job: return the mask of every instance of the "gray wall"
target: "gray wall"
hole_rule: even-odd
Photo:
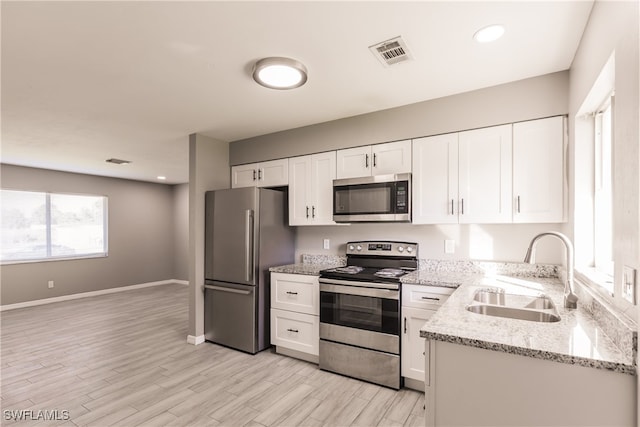
[[[363,145],[427,136],[557,115],[568,114],[568,70],[488,88],[386,110],[232,142],[230,146],[230,165],[234,165],[288,157]]]
[[[181,184],[173,186],[173,191],[174,241],[174,279],[188,281],[189,250],[189,184]]]
[[[173,278],[174,253],[173,190],[171,186],[158,184],[6,165],[1,165],[1,188],[51,192],[95,194],[108,196],[109,218],[109,255],[105,258],[99,258],[3,265],[1,269],[1,288],[0,299],[2,305],[157,281]],[[49,280],[55,280],[55,287],[50,289],[46,286]]]
[[[233,142],[230,146],[230,161],[232,165],[319,152],[348,147],[433,135],[568,113],[568,70],[475,91],[368,114]],[[298,259],[302,253],[325,254],[344,254],[344,243],[350,240],[365,239],[400,239],[420,243],[420,258],[451,259],[476,259],[506,261],[522,261],[530,239],[538,233],[549,230],[564,231],[564,224],[486,225],[454,225],[361,224],[347,226],[297,227],[296,255]],[[543,263],[563,263],[563,253],[556,241],[542,241],[539,246],[537,261]],[[444,239],[456,240],[455,254],[444,254]],[[325,251],[322,245],[324,237],[331,240],[331,248]]]

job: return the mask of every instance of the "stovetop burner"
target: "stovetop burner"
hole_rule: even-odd
[[[374,273],[374,275],[381,277],[390,278],[395,278],[403,275],[407,273],[407,272],[401,269],[391,268],[384,268]]]
[[[356,274],[361,272],[364,268],[359,266],[351,265],[350,266],[338,267],[334,268],[333,271],[341,273],[350,274]]]

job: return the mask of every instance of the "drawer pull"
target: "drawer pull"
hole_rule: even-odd
[[[299,293],[295,292],[287,291],[286,294],[292,295],[296,295]]]
[[[299,331],[296,329],[288,328],[287,331],[290,332],[298,333]]]
[[[434,297],[428,297],[422,296],[421,298],[424,300],[429,300],[440,301],[440,298]]]

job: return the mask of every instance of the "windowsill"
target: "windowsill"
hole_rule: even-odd
[[[610,276],[599,271],[594,268],[588,268],[579,269],[574,269],[577,278],[596,292],[607,298],[612,298],[614,293],[614,288],[613,277]]]
[[[68,261],[88,259],[101,258],[107,258],[109,253],[100,253],[98,254],[91,254],[69,257],[54,257],[42,259],[20,260],[12,260],[0,261],[0,266],[13,265],[26,264],[47,262],[64,261]]]

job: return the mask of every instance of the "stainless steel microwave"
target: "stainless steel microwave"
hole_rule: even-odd
[[[384,175],[358,178],[338,179],[333,181],[333,220],[337,222],[411,222],[411,173]]]

